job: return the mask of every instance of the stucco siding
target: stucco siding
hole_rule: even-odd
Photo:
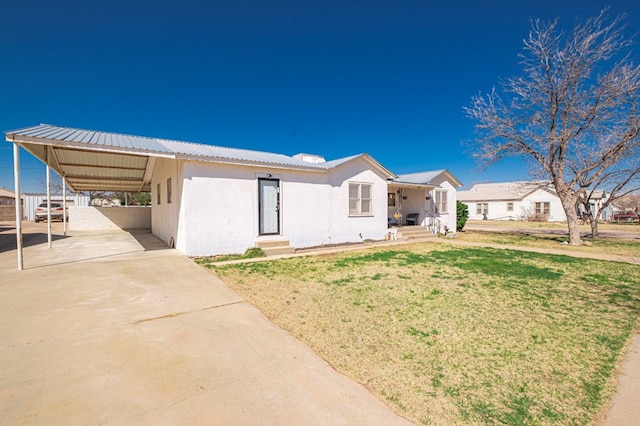
[[[183,164],[181,161],[165,159],[158,159],[153,173],[151,186],[152,224],[152,233],[165,242],[178,248],[178,233],[179,213],[181,209],[182,193],[182,174]],[[167,179],[171,179],[171,203],[168,202],[167,185]],[[158,194],[160,199],[158,204]]]
[[[188,255],[195,256],[232,253],[241,253],[252,246],[257,233],[257,182],[255,172],[250,168],[207,163],[185,162],[184,167],[184,175],[179,228],[176,248]]]
[[[152,181],[153,233],[166,242],[173,240],[177,249],[191,256],[200,256],[233,253],[242,253],[258,241],[279,239],[289,241],[291,246],[298,248],[349,242],[358,242],[368,239],[383,239],[386,231],[386,179],[378,174],[363,160],[356,160],[325,173],[262,168],[245,166],[186,161],[178,164],[171,160],[158,160]],[[279,235],[260,235],[259,229],[258,182],[260,178],[278,179],[280,183]],[[349,186],[350,182],[372,184],[373,215],[364,216],[349,216]],[[166,203],[166,181],[169,177],[173,183],[173,199],[171,204]],[[160,204],[156,203],[158,183],[160,184]]]
[[[330,224],[330,243],[359,242],[368,239],[379,240],[383,239],[387,229],[387,208],[386,204],[387,194],[387,184],[386,179],[376,173],[362,160],[331,171],[331,187],[330,214],[329,218]],[[349,187],[350,183],[372,184],[372,214],[365,216],[349,216]]]
[[[281,178],[281,228],[282,238],[288,240],[291,246],[300,248],[313,246],[328,243],[331,231],[327,214],[331,201],[331,190],[328,184],[328,175],[324,174],[289,171],[273,177]],[[259,238],[268,239],[273,237],[265,236]],[[257,207],[254,216],[258,217]]]
[[[440,185],[442,187],[433,191],[439,190],[447,192],[447,213],[438,212],[439,220],[451,230],[455,230],[456,226],[457,206],[456,187],[443,177],[445,176],[439,175],[432,183]],[[434,203],[434,197],[432,197],[429,203]]]
[[[484,203],[488,204],[487,220],[526,220],[534,216],[536,203],[549,203],[549,210],[548,221],[566,221],[566,216],[559,199],[557,196],[545,190],[539,189],[520,200],[475,201],[469,201],[465,202],[469,210],[469,219],[478,220],[483,220],[483,214],[478,214],[476,206],[480,203]],[[508,202],[513,204],[513,210],[508,210]]]

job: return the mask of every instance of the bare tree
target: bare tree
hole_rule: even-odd
[[[610,20],[605,9],[597,16],[576,24],[570,34],[560,30],[557,19],[549,22],[533,21],[520,58],[524,75],[507,79],[502,83],[503,97],[494,89],[491,93],[474,97],[470,106],[464,109],[468,117],[476,120],[477,137],[474,141],[476,159],[486,167],[508,156],[518,156],[527,159],[531,167],[530,175],[551,180],[566,213],[570,244],[581,244],[576,207],[579,200],[589,188],[593,188],[622,161],[637,164],[640,150],[640,113],[639,109],[640,68],[632,63],[630,48],[633,40],[624,37],[623,16]]]
[[[63,181],[61,177],[55,172],[51,171],[50,176],[50,183],[49,187],[50,189],[50,193],[54,195],[61,195],[63,192]],[[44,176],[40,176],[37,181],[39,189],[41,187],[41,192],[46,193],[47,188],[46,177]]]
[[[636,164],[636,158],[630,160],[626,158],[620,161],[617,165],[601,175],[597,182],[596,182],[579,197],[579,201],[584,211],[588,212],[588,218],[591,229],[591,236],[595,238],[599,235],[598,225],[601,212],[614,203],[631,195],[640,189],[640,164]],[[598,202],[599,197],[603,191],[607,191],[607,197]]]

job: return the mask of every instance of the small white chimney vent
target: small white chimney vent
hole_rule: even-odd
[[[324,157],[319,155],[309,154],[304,153],[300,153],[295,155],[292,157],[306,162],[313,163],[323,163],[326,161]]]

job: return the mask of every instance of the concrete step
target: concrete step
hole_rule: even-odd
[[[295,249],[289,245],[289,240],[265,240],[263,241],[256,241],[254,246],[260,248],[264,251],[267,256],[282,254],[287,254],[294,253]]]
[[[430,230],[424,227],[420,226],[413,226],[409,227],[403,227],[398,229],[398,238],[407,240],[426,239],[438,239],[437,235],[433,234]]]

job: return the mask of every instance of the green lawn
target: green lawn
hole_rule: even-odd
[[[593,424],[606,407],[615,389],[615,369],[640,319],[640,266],[516,251],[451,246],[431,243],[378,248],[321,256],[313,256],[211,267],[213,272],[278,325],[290,331],[341,372],[368,387],[395,410],[417,423],[440,425],[449,424],[557,424],[568,425]]]

